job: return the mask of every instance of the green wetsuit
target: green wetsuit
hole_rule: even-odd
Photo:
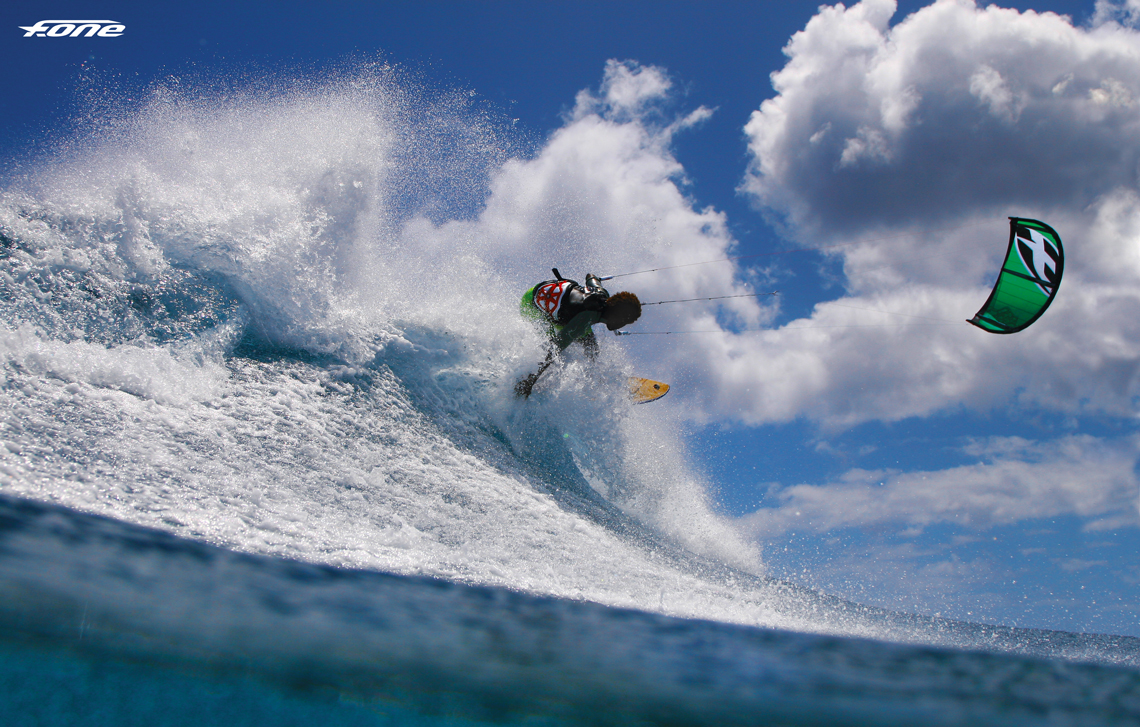
[[[576,341],[581,341],[591,355],[597,352],[597,342],[591,327],[600,322],[609,295],[594,275],[588,275],[586,288],[574,281],[563,279],[541,283],[531,288],[524,293],[520,302],[520,311],[522,315],[544,325],[552,342],[560,352]],[[546,297],[548,309],[541,308],[535,301],[536,291],[554,285],[556,289],[559,284],[563,284],[556,298]]]

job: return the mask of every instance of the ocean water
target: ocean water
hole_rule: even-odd
[[[688,461],[677,421],[624,400],[622,382],[633,371],[620,346],[608,346],[593,367],[570,357],[524,403],[514,399],[512,383],[541,358],[542,340],[516,313],[520,287],[552,262],[527,258],[476,223],[500,167],[527,151],[511,130],[460,94],[422,92],[381,66],[304,82],[271,81],[208,91],[169,80],[127,106],[92,97],[87,117],[6,182],[0,195],[0,652],[0,710],[13,725],[227,724],[1134,724],[1140,721],[1140,639],[1003,628],[898,614],[842,601],[766,576],[762,554],[709,506],[705,484]],[[578,269],[595,262],[568,248],[561,264]]]

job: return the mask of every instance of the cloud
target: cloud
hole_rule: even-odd
[[[576,105],[571,117],[580,118],[585,115],[598,114],[617,119],[626,120],[634,119],[645,112],[653,103],[666,97],[673,83],[661,68],[649,66],[643,66],[632,61],[619,61],[612,59],[607,61],[599,94],[595,96],[588,90],[579,91]]]
[[[890,0],[867,0],[852,6],[823,7],[786,46],[787,65],[772,75],[776,95],[762,103],[746,125],[752,162],[741,187],[762,209],[783,219],[785,233],[843,265],[847,297],[818,303],[809,317],[760,333],[715,340],[688,365],[709,370],[714,380],[697,410],[755,423],[807,418],[833,428],[874,420],[895,420],[966,407],[980,412],[1013,404],[1132,418],[1140,404],[1140,197],[1136,190],[1140,151],[1140,33],[1110,19],[1105,5],[1096,24],[1080,29],[1063,16],[940,0],[890,26],[896,5]],[[1033,328],[1013,337],[991,336],[960,324],[980,307],[994,281],[1007,236],[1005,215],[1044,218],[1060,230],[1069,250],[1065,280],[1054,306]],[[1132,5],[1112,11],[1121,19]]]
[[[837,481],[823,485],[797,485],[773,491],[769,497],[777,504],[741,518],[742,527],[755,537],[772,538],[791,532],[823,533],[849,527],[900,526],[924,527],[944,523],[979,530],[1029,519],[1075,515],[1090,520],[1090,531],[1105,522],[1115,527],[1140,525],[1137,500],[1140,483],[1135,470],[1140,460],[1140,439],[1104,440],[1085,435],[1078,435],[1038,444],[1018,438],[997,438],[968,445],[963,453],[981,458],[980,462],[939,471],[913,472],[850,470]]]
[[[971,94],[987,105],[990,114],[1011,124],[1015,123],[1028,101],[1026,94],[1015,94],[1007,84],[999,72],[984,64],[969,78],[969,89]],[[1072,79],[1066,77],[1065,83]],[[1053,90],[1056,94],[1056,85]]]
[[[1094,26],[1098,26],[1111,23],[1134,27],[1140,19],[1140,0],[1124,0],[1118,3],[1114,3],[1109,0],[1096,0],[1094,15],[1090,23]]]
[[[489,195],[478,219],[453,221],[436,227],[421,221],[409,225],[405,233],[417,249],[474,250],[484,264],[520,292],[548,276],[550,267],[558,267],[563,274],[581,280],[587,272],[620,275],[608,286],[611,291],[632,290],[645,302],[750,294],[754,289],[731,264],[695,265],[734,255],[736,246],[723,212],[695,206],[686,193],[688,182],[671,148],[675,135],[693,129],[714,112],[706,108],[673,112],[672,82],[663,69],[624,61],[609,61],[599,88],[580,92],[562,127],[554,131],[533,157],[507,161],[491,178]],[[771,320],[773,312],[747,297],[681,306],[647,306],[638,327],[639,331],[701,328],[719,331],[721,324],[755,328]],[[627,346],[647,376],[671,380],[688,361],[661,350],[650,336]]]
[[[1090,29],[1075,28],[1065,16],[940,0],[889,26],[894,0],[867,0],[852,7],[824,7],[786,46],[789,63],[772,77],[777,95],[762,104],[745,126],[754,163],[742,187],[760,203],[787,214],[805,241],[808,233],[842,234],[847,229],[912,222],[916,217],[959,218],[964,210],[1003,213],[1011,207],[1082,209],[1116,187],[1136,184],[1140,119],[1128,110],[1140,87],[1140,59],[1136,32],[1110,22]]]

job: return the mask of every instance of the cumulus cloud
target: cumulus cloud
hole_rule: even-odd
[[[587,90],[579,92],[576,105],[571,118],[578,119],[591,114],[599,114],[623,120],[633,119],[650,107],[652,103],[666,97],[672,86],[672,81],[660,68],[646,67],[631,61],[620,62],[612,59],[607,62],[598,96]]]
[[[1133,438],[1113,442],[1079,434],[1056,441],[1036,443],[1016,438],[1002,438],[976,443],[964,449],[980,462],[939,471],[849,471],[838,481],[822,485],[794,485],[769,494],[777,506],[763,509],[742,519],[742,527],[756,535],[775,536],[790,532],[821,533],[848,527],[907,524],[922,527],[944,522],[978,530],[1013,523],[1029,518],[1045,518],[1074,514],[1090,519],[1089,529],[1140,525],[1135,497],[1140,485],[1135,469],[1140,459],[1140,441]]]
[[[777,95],[761,104],[746,127],[754,163],[742,187],[762,204],[784,211],[801,231],[838,233],[853,228],[912,222],[919,209],[923,215],[958,219],[964,210],[1003,213],[1011,207],[1082,209],[1110,189],[1136,183],[1140,118],[1126,110],[1140,87],[1140,58],[1135,31],[1111,22],[1087,30],[1073,27],[1068,18],[1050,13],[1025,12],[952,0],[940,0],[891,26],[894,0],[866,0],[851,7],[824,7],[785,47],[789,63],[771,77]]]

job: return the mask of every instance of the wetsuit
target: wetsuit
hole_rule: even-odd
[[[523,315],[539,322],[545,326],[553,346],[536,372],[520,380],[515,387],[516,395],[528,397],[537,379],[556,360],[555,351],[560,352],[576,341],[581,342],[587,355],[592,359],[598,354],[598,344],[591,327],[601,321],[609,294],[601,285],[597,276],[588,273],[585,286],[564,278],[554,269],[555,279],[542,282],[525,292],[520,303],[520,310]]]
[[[592,358],[597,353],[598,345],[591,326],[601,321],[609,294],[595,275],[587,274],[585,287],[573,280],[561,278],[542,282],[525,292],[520,303],[520,309],[523,315],[543,323],[551,340],[561,352],[574,342],[579,340]]]

